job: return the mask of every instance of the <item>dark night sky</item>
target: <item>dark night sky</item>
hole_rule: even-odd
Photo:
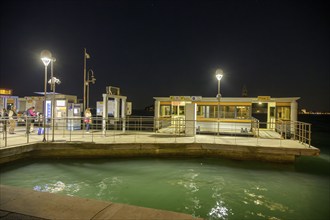
[[[241,96],[242,86],[246,85],[249,96],[268,95],[275,97],[301,97],[298,107],[310,110],[330,111],[330,39],[328,9],[323,1],[236,0],[220,1],[62,1],[35,0],[29,1],[3,0],[0,4],[1,32],[0,87],[11,88],[17,96],[33,95],[34,91],[43,91],[44,75],[44,67],[40,59],[40,52],[44,49],[50,50],[57,61],[54,66],[54,75],[62,80],[62,84],[55,88],[60,93],[76,95],[81,99],[83,95],[83,50],[85,46],[91,57],[87,63],[87,68],[93,69],[97,80],[95,84],[90,86],[91,106],[101,99],[107,85],[120,87],[123,95],[133,102],[133,108],[141,108],[153,104],[153,96],[192,95],[211,97],[217,94],[216,68],[222,68],[225,74],[221,82],[221,94],[225,97],[234,97]]]

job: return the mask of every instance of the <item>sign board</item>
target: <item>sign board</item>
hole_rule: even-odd
[[[51,118],[52,116],[52,111],[51,113],[52,107],[51,106],[52,104],[50,100],[47,100],[46,103],[46,113],[45,117],[47,118]]]
[[[200,101],[202,98],[202,96],[170,96],[170,100],[173,101]]]
[[[113,117],[115,112],[115,106],[116,108],[114,100],[108,100],[108,116],[109,116]],[[103,116],[103,101],[98,101],[97,104],[96,114],[99,116]]]
[[[132,102],[126,102],[126,115],[131,115],[132,113]]]
[[[257,97],[258,101],[268,101],[272,98],[269,96],[259,96]]]
[[[12,95],[12,90],[10,89],[6,89],[0,88],[0,95]]]

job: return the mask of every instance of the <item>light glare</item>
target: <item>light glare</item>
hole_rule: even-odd
[[[216,72],[216,76],[217,80],[221,81],[220,80],[222,79],[223,75],[223,70],[221,69],[217,69]]]
[[[51,59],[47,57],[45,57],[41,58],[41,59],[46,67],[47,66],[48,66],[51,60]]]

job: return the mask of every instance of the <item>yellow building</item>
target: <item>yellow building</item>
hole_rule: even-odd
[[[166,120],[187,120],[186,106],[192,104],[196,116],[190,117],[188,118],[196,118],[196,126],[200,131],[207,130],[213,130],[209,128],[216,126],[213,123],[220,123],[223,128],[235,126],[235,130],[251,130],[251,122],[258,120],[260,128],[274,129],[278,120],[287,121],[297,121],[298,107],[297,101],[300,97],[274,98],[269,96],[247,97],[223,97],[219,99],[215,97],[187,96],[171,96],[169,97],[154,97],[155,101],[155,119],[159,121]],[[156,123],[156,129],[163,128],[162,123]]]

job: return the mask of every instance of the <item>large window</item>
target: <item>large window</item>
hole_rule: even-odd
[[[197,115],[198,117],[209,118],[216,118],[217,116],[217,106],[211,105],[212,106],[206,105],[198,105],[197,108]]]
[[[163,117],[170,116],[171,114],[171,106],[169,105],[160,105],[160,116]]]
[[[185,106],[177,105],[173,105],[172,111],[172,115],[185,115]]]
[[[220,112],[219,116],[220,118],[233,119],[249,119],[251,115],[250,108],[251,110],[250,106],[220,106]],[[197,106],[197,115],[198,117],[207,118],[218,118],[218,106],[216,105],[201,105]]]
[[[290,120],[290,107],[277,107],[277,119],[280,120]]]
[[[236,118],[241,119],[249,119],[250,117],[250,106],[236,106],[236,112],[237,110],[236,117]]]
[[[223,118],[234,119],[236,115],[235,112],[236,114],[236,110],[235,106],[223,106],[220,111],[222,112],[220,112],[221,114],[221,118]]]
[[[216,109],[217,111],[217,106],[210,106],[202,105],[198,105],[197,108],[197,115],[198,117],[209,118],[213,118],[217,117],[217,113]]]

